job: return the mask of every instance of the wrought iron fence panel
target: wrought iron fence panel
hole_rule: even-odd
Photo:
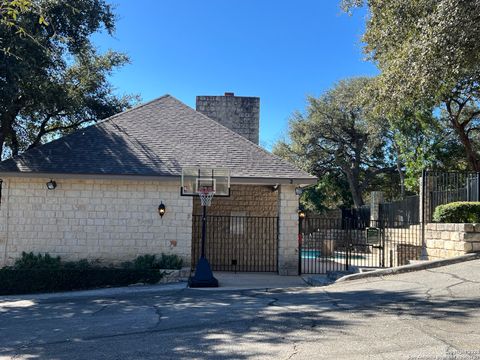
[[[404,199],[379,204],[379,214],[380,220],[385,224],[383,225],[391,227],[398,226],[407,226],[420,223],[420,196],[415,195],[413,196],[409,196]]]
[[[424,199],[425,203],[429,205],[429,220],[434,211],[437,206],[453,202],[462,201],[472,202],[473,201],[480,201],[480,173],[476,172],[452,172],[426,171],[423,178],[425,194],[428,198]]]
[[[213,271],[261,272],[276,272],[278,269],[277,265],[278,257],[278,217],[227,216],[207,216],[207,223],[205,253]],[[192,252],[192,268],[194,270],[200,254],[202,215],[193,215]]]
[[[422,226],[419,222],[413,223],[408,219],[404,221],[384,220],[374,221],[370,220],[360,226],[358,222],[348,220],[323,218],[310,216],[301,221],[301,229],[299,239],[299,272],[303,274],[325,274],[338,271],[353,271],[363,268],[376,268],[397,266],[406,264],[410,261],[420,259],[422,246]]]

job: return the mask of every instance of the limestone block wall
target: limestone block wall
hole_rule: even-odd
[[[214,197],[211,205],[207,211],[207,215],[223,216],[227,216],[244,214],[244,216],[259,216],[276,217],[278,214],[278,193],[273,190],[272,186],[246,185],[239,185],[231,184],[230,197]],[[193,215],[202,215],[202,210],[200,202],[198,197],[193,197]]]
[[[428,259],[432,260],[458,256],[473,252],[480,252],[480,224],[458,224],[448,223],[442,224],[430,223],[426,225],[426,231],[425,240]]]
[[[186,264],[190,262],[192,222],[192,198],[179,196],[179,184],[148,181],[92,180],[56,180],[58,185],[55,190],[47,190],[45,183],[50,179],[42,178],[4,178],[0,212],[0,266],[11,264],[20,256],[22,251],[48,253],[61,256],[64,260],[98,259],[106,263],[116,263],[132,259],[141,254],[158,254],[162,253],[177,254],[185,260]],[[164,217],[160,218],[157,211],[160,201],[164,202],[167,210]]]
[[[410,225],[406,227],[398,228],[385,228],[384,231],[385,237],[385,241],[392,241],[398,243],[416,245],[421,246],[422,238],[421,240],[422,233],[421,224],[415,225]]]

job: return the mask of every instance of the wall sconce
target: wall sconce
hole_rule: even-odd
[[[163,217],[166,211],[166,208],[162,201],[161,201],[160,205],[158,207],[158,212],[161,218]]]
[[[302,220],[306,217],[306,214],[303,208],[299,208],[298,213],[299,219],[303,219]]]
[[[47,189],[49,190],[53,190],[57,187],[57,183],[54,180],[50,180],[50,181],[46,183]]]

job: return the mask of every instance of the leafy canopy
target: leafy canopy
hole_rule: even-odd
[[[363,39],[368,57],[377,64],[381,71],[377,81],[379,103],[385,112],[397,111],[405,106],[414,110],[420,104],[427,105],[454,130],[458,140],[463,146],[469,166],[474,170],[480,171],[478,133],[480,123],[480,0],[459,1],[455,0],[402,0],[394,1],[372,0],[365,1],[355,0],[344,0],[343,5],[347,10],[366,4],[369,10],[369,18]]]
[[[117,96],[108,80],[109,75],[118,67],[128,63],[128,58],[125,54],[109,51],[100,55],[91,42],[91,34],[104,30],[113,35],[115,27],[115,17],[109,4],[104,0],[78,0],[74,2],[66,0],[46,0],[18,1],[2,0],[1,11],[12,15],[0,24],[0,48],[9,50],[0,52],[0,154],[5,158],[38,145],[48,140],[68,133],[82,126],[117,113],[132,105],[136,99],[131,96]],[[10,5],[14,12],[7,10]]]
[[[293,162],[322,179],[326,176],[331,177],[343,178],[348,185],[353,201],[356,207],[363,205],[363,192],[367,189],[374,177],[381,173],[393,171],[392,164],[389,163],[385,123],[372,116],[369,110],[369,105],[364,103],[362,96],[364,90],[372,80],[368,78],[356,78],[341,81],[328,91],[318,98],[309,97],[306,114],[296,113],[290,121],[289,142],[279,142],[274,149],[275,153]],[[327,184],[318,184],[324,188],[328,188]]]

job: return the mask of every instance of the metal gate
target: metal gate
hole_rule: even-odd
[[[373,240],[373,233],[370,237],[368,242],[366,228],[362,224],[351,219],[331,219],[319,217],[307,217],[302,221],[301,228],[301,232],[299,238],[299,271],[303,274],[324,274],[330,272],[350,270],[353,266],[362,267],[378,267],[382,260],[382,254],[381,250],[384,238],[380,233],[376,234],[377,238]]]
[[[261,272],[276,272],[278,268],[278,217],[226,216],[207,216],[207,226],[205,252],[213,271]],[[200,255],[202,216],[194,214],[193,218],[192,251],[192,269],[194,269]]]
[[[377,268],[398,266],[406,264],[411,260],[418,260],[421,256],[422,231],[420,223],[396,217],[390,211],[390,216],[382,218],[377,221],[356,221],[350,218],[332,219],[316,216],[307,217],[301,221],[299,240],[299,273],[304,274],[324,274],[337,271],[353,271],[363,268]]]

